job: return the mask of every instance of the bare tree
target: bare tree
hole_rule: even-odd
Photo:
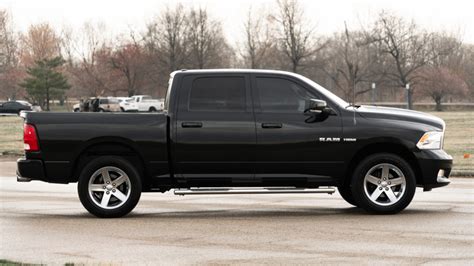
[[[371,68],[377,55],[372,54],[373,50],[371,47],[372,43],[366,41],[366,37],[362,32],[352,31],[348,29],[347,24],[345,24],[345,32],[336,34],[329,44],[327,49],[331,55],[325,64],[324,70],[332,80],[335,85],[343,94],[345,99],[351,99],[354,104],[356,96],[363,94],[371,90],[368,82],[374,79]],[[360,87],[364,82],[368,85],[364,88]]]
[[[305,17],[303,9],[297,0],[277,0],[279,8],[279,14],[273,17],[278,24],[279,40],[279,44],[282,51],[291,62],[291,71],[297,73],[303,65],[304,60],[315,54],[316,52],[325,47],[326,43],[318,44],[314,35],[314,27],[308,26],[312,24]]]
[[[448,96],[457,96],[464,97],[468,92],[468,86],[462,77],[458,75],[451,70],[445,67],[436,67],[428,66],[423,68],[418,71],[421,78],[419,85],[419,90],[417,93],[418,95],[431,97],[435,102],[437,111],[442,111],[442,101]]]
[[[0,10],[0,97],[8,99],[15,99],[23,89],[18,86],[18,84],[24,75],[24,71],[19,67],[18,52],[18,41],[17,34],[13,31],[12,20],[8,12],[4,10]]]
[[[125,86],[122,86],[127,93],[128,96],[132,96],[139,93],[143,85],[144,85],[146,73],[145,56],[143,49],[138,43],[134,42],[132,43],[128,43],[124,45],[120,48],[114,51],[110,59],[111,64],[112,68],[118,70],[125,80]]]
[[[247,18],[244,24],[245,40],[243,43],[242,55],[246,65],[253,69],[257,68],[261,68],[264,60],[272,46],[272,42],[270,38],[270,31],[267,20],[265,15],[261,15],[261,11],[259,15],[253,13],[251,7],[248,12]]]
[[[4,71],[7,68],[11,66],[16,65],[17,61],[17,41],[15,38],[15,34],[12,28],[10,15],[4,10],[0,10],[0,71]]]
[[[72,54],[73,57],[78,59],[70,63],[68,67],[68,72],[73,78],[73,86],[76,90],[83,91],[79,94],[91,96],[101,96],[108,92],[112,92],[116,90],[118,81],[120,82],[118,71],[113,69],[110,64],[110,59],[112,56],[112,48],[111,41],[104,36],[105,28],[104,24],[99,24],[95,25],[91,23],[85,23],[79,33],[68,35],[71,39],[67,41],[66,49],[68,54]]]
[[[462,51],[462,59],[461,63],[463,75],[468,85],[470,100],[469,98],[466,100],[474,101],[474,45],[472,44],[466,44],[461,47]]]
[[[428,57],[432,60],[428,63],[433,66],[442,67],[440,66],[448,67],[456,71],[460,70],[464,54],[464,51],[462,46],[462,42],[459,37],[449,33],[442,32],[440,33],[432,33],[431,43],[429,45],[429,53],[432,54]]]
[[[186,13],[183,5],[178,4],[173,8],[167,7],[165,11],[159,15],[157,19],[147,25],[147,31],[144,37],[145,45],[151,54],[154,61],[161,63],[168,72],[170,72],[182,68],[185,64],[188,54],[187,39],[187,33],[188,23]]]
[[[222,31],[222,27],[220,23],[210,18],[207,10],[202,8],[198,8],[196,9],[191,9],[188,15],[189,25],[187,32],[187,35],[189,39],[190,55],[191,63],[190,61],[190,66],[201,69],[205,68],[225,66],[229,66],[230,48],[226,41]]]
[[[433,41],[433,34],[420,29],[413,21],[407,22],[402,18],[386,12],[382,10],[377,20],[371,33],[371,37],[380,43],[381,52],[387,54],[391,60],[391,66],[389,70],[386,74],[386,78],[390,80],[396,87],[405,88],[407,84],[411,83],[411,88],[408,92],[408,106],[412,110],[412,96],[415,90],[417,81],[420,77],[417,70],[428,64],[438,57],[439,53],[429,49],[430,45]]]
[[[133,33],[128,37],[120,36],[111,38],[104,25],[87,23],[80,31],[64,28],[61,32],[46,23],[32,25],[25,33],[14,33],[11,16],[6,11],[0,10],[0,97],[7,98],[21,97],[22,91],[18,84],[25,74],[25,69],[39,59],[61,56],[66,59],[67,64],[59,70],[66,73],[73,88],[67,92],[72,96],[99,96],[107,94],[118,95],[152,91],[160,95],[165,91],[169,72],[183,68],[234,67],[243,63],[248,67],[259,68],[285,69],[304,74],[335,90],[347,99],[366,96],[372,82],[377,82],[377,95],[400,100],[400,89],[410,83],[410,107],[414,90],[420,90],[420,96],[427,97],[426,90],[427,78],[436,73],[454,82],[459,77],[467,82],[471,97],[474,97],[474,47],[463,43],[455,35],[441,32],[431,33],[418,27],[415,23],[382,11],[369,29],[361,32],[347,29],[334,35],[329,41],[317,35],[311,22],[305,15],[304,8],[298,0],[276,0],[277,10],[269,16],[265,12],[249,10],[248,17],[243,21],[244,39],[237,50],[227,42],[221,23],[213,18],[205,8],[185,8],[180,4],[165,9],[153,20],[146,25],[146,30],[138,39]],[[240,61],[236,63],[235,50],[240,52]]]
[[[35,61],[45,59],[50,59],[61,55],[61,42],[60,37],[53,27],[47,23],[42,23],[40,24],[35,24],[30,26],[26,34],[21,36],[21,59],[22,63],[26,66],[32,65]]]

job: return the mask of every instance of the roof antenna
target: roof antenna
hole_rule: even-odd
[[[355,96],[355,82],[353,81],[351,81],[352,91],[352,106],[351,104],[353,111],[353,122],[355,126],[356,124],[356,115]],[[346,40],[346,45],[345,50],[346,48],[346,54],[349,52],[347,51],[350,40],[350,34],[347,25],[346,21],[344,21],[345,30]]]
[[[357,109],[355,105],[355,85],[354,83],[352,87],[353,89],[353,97],[352,101],[353,117],[353,123],[354,125],[358,124],[356,122],[356,111]]]

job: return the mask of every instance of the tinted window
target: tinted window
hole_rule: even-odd
[[[3,105],[6,107],[12,108],[16,107],[18,107],[21,105],[15,102],[8,102]]]
[[[292,113],[296,112],[300,113],[304,112],[306,105],[308,99],[315,98],[315,96],[310,94],[307,90],[300,86],[296,83],[289,80],[277,78],[257,78],[257,83],[258,91],[262,112],[288,112]]]
[[[189,99],[189,110],[214,111],[245,111],[245,79],[242,77],[210,77],[208,78],[201,78],[195,79],[192,85]]]
[[[108,104],[108,99],[100,99],[100,104]]]

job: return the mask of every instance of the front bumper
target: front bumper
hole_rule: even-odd
[[[448,185],[450,182],[449,178],[451,171],[453,163],[452,157],[443,150],[423,150],[415,153],[415,155],[417,158],[421,174],[421,178],[417,179],[418,185],[423,187],[425,191],[429,191],[433,188],[442,187]]]
[[[20,182],[28,182],[32,180],[40,180],[45,181],[45,177],[46,177],[42,160],[38,160],[21,158],[17,160],[17,181]]]

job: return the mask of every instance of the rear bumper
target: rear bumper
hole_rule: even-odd
[[[423,187],[425,191],[429,191],[433,188],[442,187],[448,185],[450,182],[449,178],[451,171],[453,163],[452,157],[443,150],[426,150],[414,153],[418,160],[421,173],[421,179],[417,179],[422,183],[417,185],[419,185]]]
[[[58,183],[65,184],[71,182],[70,175],[69,175],[71,167],[69,161],[44,161],[41,159],[31,159],[21,158],[17,160],[17,182],[28,182],[32,180],[38,180],[53,183]]]
[[[39,160],[21,158],[17,160],[17,181],[20,182],[28,182],[32,180],[40,180],[45,181],[46,174],[45,176],[45,174],[43,162]]]

